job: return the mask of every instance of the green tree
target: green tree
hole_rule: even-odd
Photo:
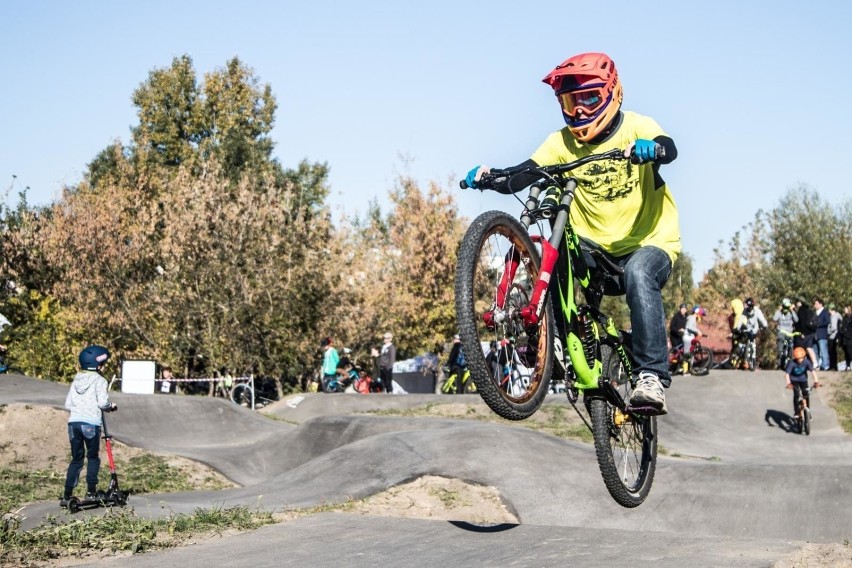
[[[153,70],[146,81],[133,93],[132,102],[138,109],[139,124],[132,129],[133,139],[138,148],[150,150],[149,158],[158,165],[175,166],[191,163],[196,156],[201,141],[210,134],[208,128],[209,122],[203,118],[203,107],[192,61],[188,54],[174,58],[170,68]]]

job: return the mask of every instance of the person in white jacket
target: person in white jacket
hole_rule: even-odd
[[[84,457],[87,458],[86,474],[87,490],[86,499],[98,498],[97,484],[100,465],[99,452],[101,427],[103,422],[102,411],[114,411],[118,407],[109,401],[107,380],[101,375],[101,370],[110,358],[110,352],[103,346],[91,345],[82,350],[79,356],[81,371],[76,374],[66,398],[65,406],[70,412],[68,423],[68,433],[71,450],[71,460],[67,469],[63,501],[69,501],[77,484],[83,467]]]

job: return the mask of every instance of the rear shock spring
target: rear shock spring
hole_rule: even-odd
[[[578,311],[578,317],[580,324],[579,334],[583,348],[585,359],[590,366],[593,365],[596,355],[596,337],[594,327],[594,322],[585,306],[581,306]]]

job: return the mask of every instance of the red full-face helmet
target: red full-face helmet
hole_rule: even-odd
[[[583,142],[588,142],[606,129],[615,118],[621,106],[623,98],[623,90],[614,63],[608,55],[601,53],[584,53],[572,57],[564,61],[546,76],[543,81],[552,87],[561,105],[564,118],[574,137]]]

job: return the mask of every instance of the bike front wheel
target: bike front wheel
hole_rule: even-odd
[[[519,313],[529,303],[540,269],[540,255],[523,226],[515,219],[503,212],[491,211],[482,214],[473,221],[463,238],[459,252],[455,289],[457,322],[472,378],[481,397],[495,413],[508,420],[521,420],[529,417],[542,405],[548,391],[553,365],[555,327],[551,302],[544,296],[542,312],[538,324],[527,326]],[[489,372],[484,353],[491,341],[499,341],[513,336],[522,374],[529,375],[529,383],[518,391],[510,392],[500,386],[499,379]]]
[[[231,391],[230,396],[231,400],[236,404],[250,408],[252,407],[253,391],[250,385],[243,383],[234,386]]]
[[[756,347],[753,342],[748,344],[746,359],[749,371],[756,371]]]
[[[627,414],[600,395],[589,399],[588,408],[590,413],[597,460],[605,485],[613,498],[622,506],[632,508],[641,505],[651,489],[655,472],[657,452],[657,434],[656,417]],[[608,374],[601,380],[608,380],[624,400],[628,400],[632,391],[632,382],[625,379],[625,374],[617,353],[610,346],[602,345],[601,350],[603,368]]]

